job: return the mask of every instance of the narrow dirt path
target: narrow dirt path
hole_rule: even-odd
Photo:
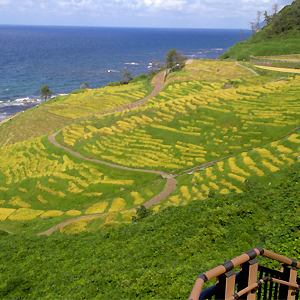
[[[165,78],[166,74],[166,71],[158,73],[155,78],[155,83],[154,88],[151,93],[151,94],[146,97],[135,102],[127,105],[120,108],[117,108],[109,112],[121,112],[125,110],[134,108],[139,106],[143,104],[149,99],[150,99],[156,95],[163,89],[164,85]]]
[[[236,64],[250,71],[256,75],[257,76],[259,76],[259,74],[252,69],[244,66],[242,65],[237,62],[236,63]]]
[[[143,204],[147,208],[158,203],[167,197],[172,193],[176,186],[177,182],[173,177],[173,176],[161,171],[140,169],[136,169],[114,164],[99,160],[89,158],[82,155],[70,149],[59,144],[55,139],[55,137],[62,129],[48,136],[49,141],[55,146],[60,148],[82,159],[102,164],[121,169],[142,172],[158,174],[167,179],[167,182],[163,191],[150,200]],[[122,111],[127,109],[131,109],[138,106],[143,104],[149,99],[153,97],[161,91],[164,85],[165,72],[160,72],[156,77],[155,86],[151,94],[148,96],[131,104],[118,109],[117,111]],[[56,230],[72,222],[77,220],[89,218],[98,217],[103,215],[103,213],[99,214],[87,215],[68,220],[57,225],[44,232],[39,234],[40,235],[51,234]]]

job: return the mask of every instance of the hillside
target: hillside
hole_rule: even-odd
[[[0,298],[128,298],[187,298],[198,273],[205,271],[255,246],[260,246],[291,257],[300,258],[296,245],[299,237],[299,197],[300,105],[299,101],[300,77],[292,73],[283,73],[264,70],[259,77],[244,65],[232,62],[195,60],[180,71],[170,74],[164,79],[164,73],[139,79],[127,85],[109,86],[94,90],[87,90],[56,98],[36,108],[32,108],[0,126],[0,205],[1,253]],[[140,204],[145,204],[153,214],[141,221],[131,223]]]
[[[163,90],[140,106],[132,103],[150,94],[149,80],[136,82],[127,85],[90,90],[55,99],[14,118],[0,127],[3,144],[0,150],[0,210],[1,228],[14,233],[43,233],[55,226],[62,232],[71,233],[96,230],[119,226],[122,222],[130,222],[138,205],[147,203],[155,213],[169,206],[184,205],[191,201],[199,199],[204,200],[212,193],[224,195],[234,192],[242,193],[245,181],[259,180],[263,185],[281,178],[280,170],[297,162],[300,133],[298,129],[300,110],[299,99],[300,76],[282,77],[276,73],[268,72],[263,76],[257,76],[237,63],[195,61],[182,71],[171,74],[167,77]],[[48,125],[44,128],[49,133],[58,130],[54,140],[40,131],[41,116]],[[24,120],[32,127],[20,131],[17,126]],[[60,117],[71,125],[63,127]],[[12,139],[8,136],[11,132],[15,133]],[[27,139],[26,131],[31,134]]]
[[[299,206],[300,200],[299,191],[300,173],[299,162],[294,167],[283,172],[283,177],[279,184],[262,188],[259,182],[251,182],[244,188],[244,194],[214,195],[205,200],[195,200],[184,206],[176,207],[170,206],[165,210],[132,225],[123,225],[119,228],[111,231],[70,235],[59,234],[41,237],[21,235],[2,235],[0,241],[1,252],[0,299],[46,298],[99,299],[180,299],[187,298],[199,273],[206,271],[256,246],[260,246],[299,260]]]
[[[248,61],[251,56],[266,56],[275,55],[300,54],[300,48],[299,40],[300,36],[300,0],[296,0],[292,2],[292,4],[286,6],[273,18],[269,24],[265,26],[246,41],[237,43],[225,53],[221,55],[220,59],[228,59],[226,58],[241,60],[246,60]]]

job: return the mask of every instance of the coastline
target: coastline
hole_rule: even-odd
[[[19,114],[26,110],[31,108],[40,103],[41,103],[40,101],[36,101],[36,102],[29,103],[26,105],[22,104],[18,105],[10,105],[0,106],[0,125],[1,125],[14,117]]]

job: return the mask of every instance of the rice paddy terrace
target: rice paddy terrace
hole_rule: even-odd
[[[164,190],[168,179],[160,174],[170,174],[177,182],[176,188],[164,199],[150,208],[157,212],[169,206],[183,205],[197,199],[208,201],[211,193],[243,193],[246,181],[257,181],[262,185],[268,185],[278,180],[283,169],[297,162],[299,157],[300,133],[298,126],[300,115],[299,93],[300,87],[300,76],[292,74],[280,80],[270,72],[263,76],[256,76],[248,70],[233,62],[205,61],[195,61],[181,71],[168,75],[163,90],[140,106],[127,106],[148,95],[149,87],[142,82],[116,87],[107,87],[54,99],[38,108],[31,109],[0,126],[0,228],[12,232],[41,233],[52,227],[70,220],[74,221],[59,227],[61,232],[70,233],[103,229],[117,226],[122,222],[130,222],[137,206],[147,202]],[[46,137],[56,131],[56,142],[81,155],[77,157],[65,150],[55,146]],[[121,166],[123,169],[90,161],[92,159]],[[131,169],[142,169],[146,172],[137,172]],[[149,170],[162,172],[149,174]],[[128,109],[118,109],[126,105]]]

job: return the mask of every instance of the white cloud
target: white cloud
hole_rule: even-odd
[[[44,15],[49,17],[49,22],[60,19],[63,23],[68,22],[63,18],[66,16],[74,16],[70,25],[90,25],[93,20],[93,25],[98,25],[102,26],[115,24],[115,26],[127,26],[128,19],[130,26],[137,26],[146,19],[161,20],[162,23],[180,27],[180,23],[176,24],[176,19],[181,20],[185,19],[185,27],[189,27],[188,23],[199,24],[199,27],[212,27],[213,24],[218,24],[221,19],[233,22],[227,26],[229,29],[233,27],[240,28],[243,23],[244,27],[248,27],[248,22],[253,20],[256,16],[258,10],[264,12],[266,9],[270,14],[272,10],[272,5],[276,2],[281,9],[285,4],[290,4],[293,0],[0,0],[0,20],[12,18],[11,24],[14,24],[14,20],[26,19],[26,14],[31,16],[32,21],[40,19]],[[80,23],[76,24],[76,20],[80,19]],[[105,25],[106,20],[110,21]],[[227,27],[224,23],[223,27]],[[203,24],[209,24],[205,26]]]

